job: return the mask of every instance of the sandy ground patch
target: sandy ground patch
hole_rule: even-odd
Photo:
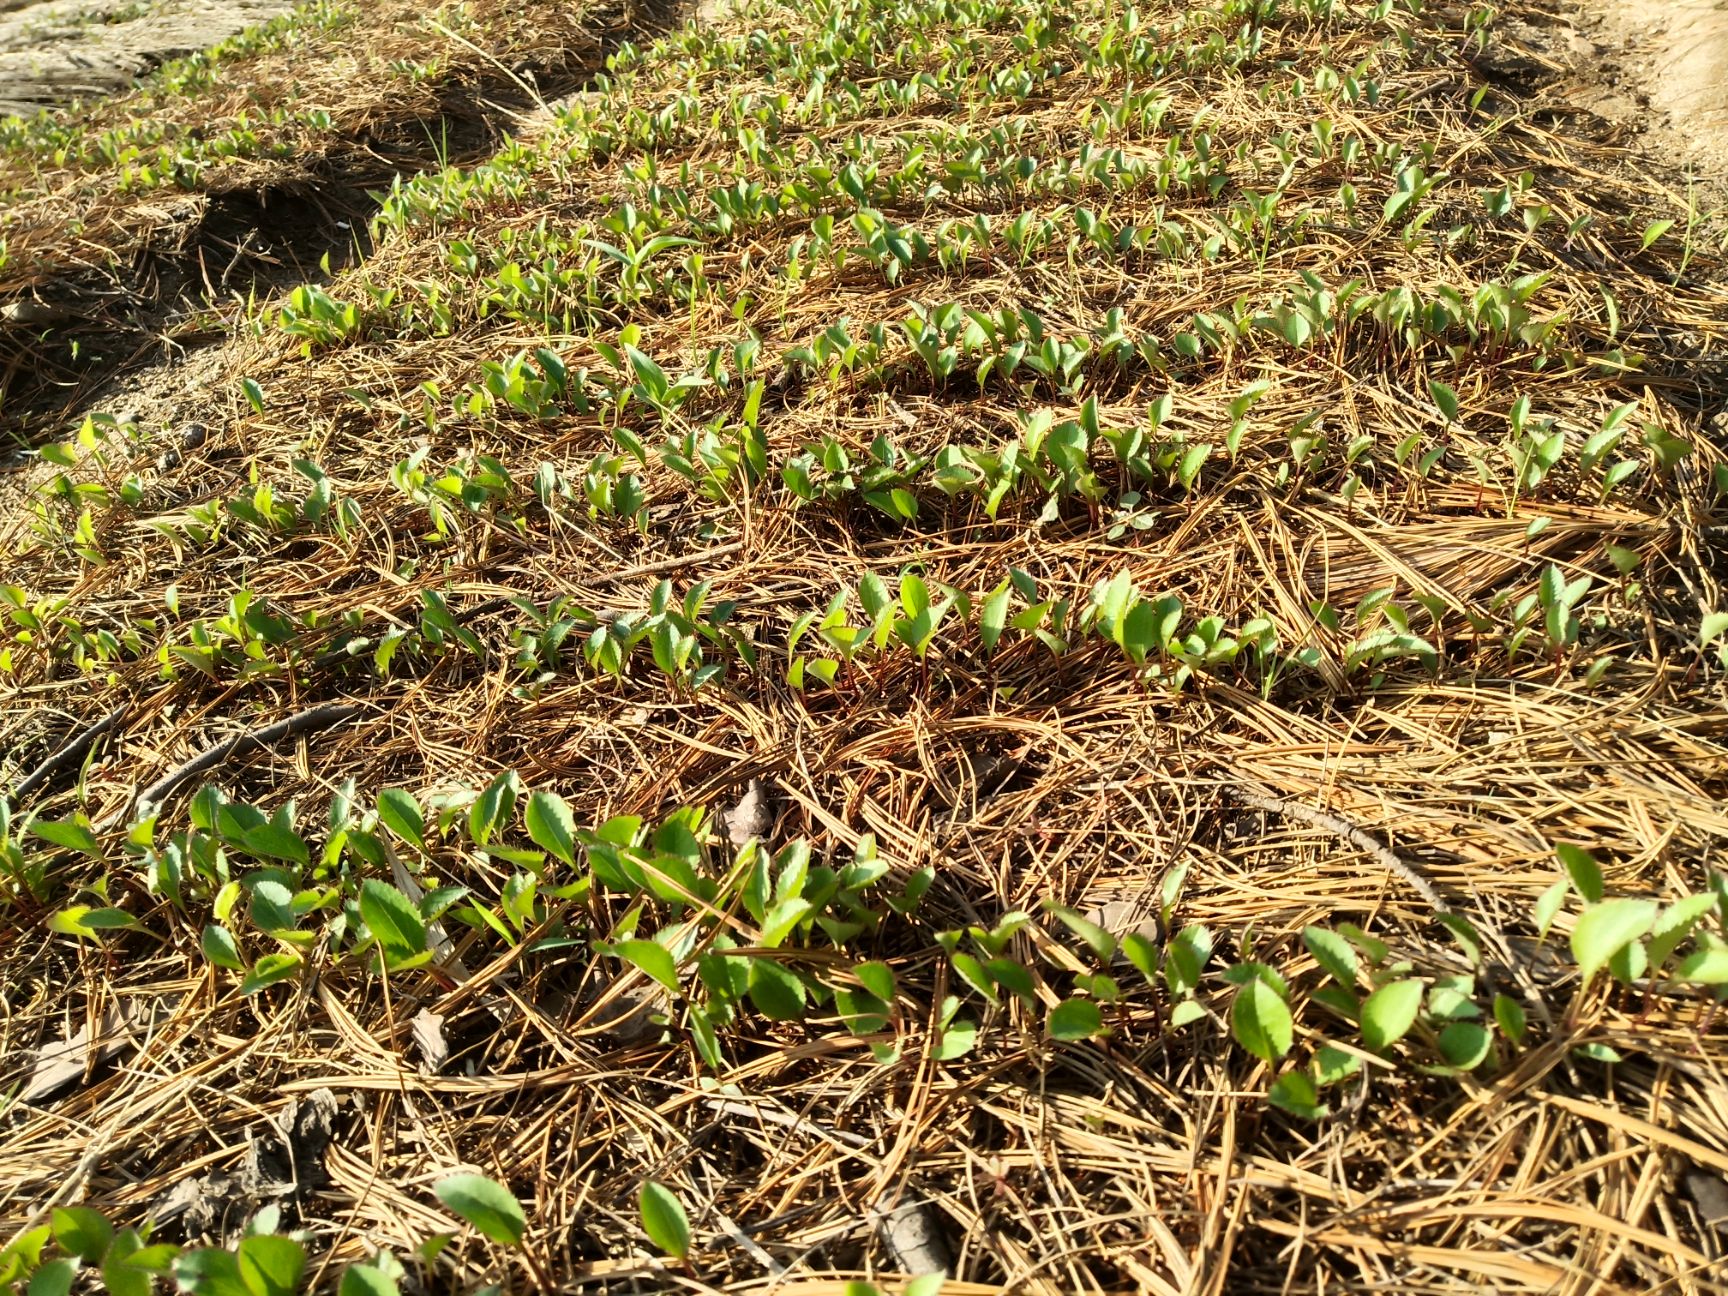
[[[1677,192],[1691,180],[1705,207],[1728,205],[1728,0],[1584,0],[1581,4],[1553,12],[1509,15],[1496,25],[1494,41],[1477,63],[1494,81],[1510,86],[1538,108],[1563,103],[1570,114],[1603,123],[1614,140],[1632,151],[1627,164]]]
[[[1688,141],[1693,151],[1720,171],[1728,164],[1728,0],[1622,0],[1614,5],[1590,5],[1585,12],[1584,30],[1599,47],[1598,58],[1621,69],[1622,81],[1641,86],[1651,109],[1663,116],[1665,125]]]
[[[114,93],[168,59],[202,49],[246,27],[261,23],[292,6],[281,0],[0,0],[0,114],[31,115],[43,108],[73,100]]]

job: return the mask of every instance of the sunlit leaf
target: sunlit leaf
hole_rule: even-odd
[[[685,1211],[675,1195],[661,1184],[653,1181],[645,1181],[639,1195],[639,1210],[644,1229],[651,1241],[664,1253],[681,1260],[688,1256],[691,1244],[691,1231]]]
[[[434,1188],[435,1195],[448,1209],[471,1225],[485,1237],[502,1245],[519,1244],[526,1229],[526,1217],[520,1204],[510,1191],[492,1179],[476,1174],[458,1174],[439,1181]]]

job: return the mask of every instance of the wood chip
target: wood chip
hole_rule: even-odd
[[[411,1024],[412,1038],[421,1055],[423,1070],[429,1074],[438,1074],[449,1059],[449,1047],[443,1029],[445,1018],[440,1014],[423,1008],[413,1018]]]
[[[23,1103],[38,1103],[53,1097],[84,1077],[90,1067],[113,1056],[134,1043],[126,1015],[115,1001],[110,1001],[103,1008],[97,1031],[93,1034],[88,1020],[70,1037],[44,1047],[38,1056],[30,1079],[19,1097]]]

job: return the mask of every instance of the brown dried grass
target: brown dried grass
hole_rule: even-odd
[[[773,668],[692,700],[645,676],[608,683],[572,668],[532,701],[512,697],[509,665],[449,659],[387,683],[359,671],[214,684],[191,672],[164,684],[148,659],[102,682],[30,657],[11,680],[2,729],[20,768],[79,723],[130,702],[124,741],[103,751],[84,784],[94,818],[219,735],[340,696],[366,705],[362,721],[226,771],[230,792],[316,812],[338,780],[439,790],[511,768],[564,794],[582,820],[731,801],[754,776],[779,789],[776,833],[840,851],[872,831],[897,873],[935,865],[934,930],[1043,902],[1148,901],[1173,867],[1191,869],[1181,913],[1300,970],[1303,924],[1355,920],[1431,967],[1458,961],[1420,897],[1346,841],[1302,819],[1242,810],[1228,794],[1241,787],[1340,815],[1397,851],[1484,928],[1494,977],[1543,1005],[1537,1043],[1494,1078],[1453,1082],[1377,1066],[1331,1120],[1306,1126],[1265,1104],[1266,1070],[1205,1025],[1171,1036],[1138,1004],[1106,1045],[1053,1048],[1018,1006],[994,1016],[976,1054],[938,1064],[926,1022],[907,1022],[902,1061],[882,1067],[834,1023],[742,1024],[727,1097],[705,1087],[684,1044],[619,1043],[599,1029],[593,999],[611,983],[599,958],[494,959],[458,990],[424,974],[390,984],[332,963],[288,990],[242,1000],[197,954],[196,931],[121,869],[109,886],[153,931],[99,950],[41,936],[42,914],[21,905],[0,937],[7,987],[0,1051],[18,1076],[38,1046],[117,999],[157,1004],[131,1051],[62,1098],[0,1117],[0,1219],[13,1224],[75,1198],[137,1220],[176,1182],[241,1161],[247,1135],[302,1094],[329,1087],[343,1103],[327,1184],[304,1215],[329,1278],[382,1244],[403,1250],[447,1224],[429,1185],[456,1165],[481,1167],[528,1201],[531,1252],[563,1289],[839,1293],[844,1276],[894,1272],[873,1212],[927,1200],[958,1258],[953,1292],[1453,1290],[1723,1292],[1724,1234],[1704,1217],[1728,1170],[1727,1027],[1708,1005],[1579,985],[1570,961],[1533,941],[1529,905],[1555,876],[1554,841],[1589,842],[1620,891],[1670,893],[1702,887],[1728,833],[1728,715],[1723,684],[1689,646],[1699,611],[1722,607],[1722,510],[1705,485],[1725,446],[1707,420],[1727,315],[1719,263],[1704,256],[1676,287],[1607,224],[1571,244],[1498,230],[1458,253],[1319,231],[1276,268],[1421,285],[1498,273],[1513,253],[1553,274],[1540,299],[1586,342],[1602,339],[1600,284],[1614,284],[1652,370],[1618,380],[1532,369],[1527,354],[1472,357],[1452,376],[1467,411],[1452,454],[1426,484],[1369,490],[1350,508],[1327,489],[1276,484],[1277,427],[1324,403],[1341,442],[1366,429],[1390,444],[1425,422],[1422,366],[1389,346],[1343,348],[1300,369],[1243,355],[1208,367],[1180,392],[1185,424],[1215,434],[1250,377],[1275,380],[1237,466],[1157,503],[1158,526],[1115,543],[1079,516],[1037,529],[1031,505],[993,523],[955,507],[896,533],[848,510],[798,509],[766,490],[741,510],[702,504],[659,473],[650,541],[623,527],[511,529],[481,518],[441,552],[424,544],[425,517],[387,487],[387,469],[416,439],[394,422],[424,380],[457,389],[478,363],[536,340],[470,315],[450,339],[375,339],[307,357],[273,337],[224,343],[212,440],[175,470],[142,474],[160,511],[235,493],[251,467],[276,480],[309,445],[364,509],[366,535],[351,553],[326,543],[179,556],[138,517],[103,518],[112,564],[84,571],[8,529],[12,579],[102,622],[158,613],[171,580],[188,615],[214,615],[240,579],[295,615],[362,609],[377,626],[408,616],[422,587],[469,605],[509,592],[629,608],[656,579],[615,573],[736,540],[741,548],[678,569],[737,600],[768,642],[842,583],[921,560],[941,580],[986,589],[1011,562],[1078,598],[1118,567],[1234,624],[1260,612],[1299,638],[1315,598],[1343,607],[1390,580],[1479,612],[1496,593],[1529,591],[1546,562],[1603,574],[1602,539],[1639,548],[1647,599],[1607,627],[1622,660],[1592,692],[1545,660],[1506,666],[1489,644],[1455,632],[1442,675],[1365,688],[1340,673],[1269,699],[1219,678],[1175,696],[1143,688],[1108,652],[948,651],[927,675],[890,660],[861,666],[835,694],[794,694]],[[1035,301],[1053,328],[1091,326],[1110,304],[1148,330],[1265,287],[1245,258],[1138,282],[1113,268],[986,264],[948,283],[928,271],[895,289],[855,273],[807,285],[780,308],[773,272],[792,227],[713,250],[708,273],[743,294],[770,351],[839,318],[900,319],[910,300]],[[1637,210],[1648,188],[1625,153],[1526,118],[1485,134],[1460,111],[1476,81],[1456,54],[1389,70],[1385,104],[1336,123],[1370,139],[1426,130],[1451,170],[1488,184],[1536,168],[1560,217]],[[1605,502],[1567,480],[1512,513],[1478,489],[1465,456],[1500,453],[1496,418],[1523,391],[1575,430],[1621,399],[1696,445],[1681,473]],[[824,383],[786,395],[765,424],[777,456],[830,429],[859,447],[886,431],[914,452],[1000,434],[1011,409],[907,382],[883,393]],[[576,467],[608,442],[593,418],[438,428],[433,463],[473,450]],[[644,1176],[672,1183],[693,1210],[702,1280],[654,1265],[636,1240],[633,1193]],[[481,233],[593,215],[623,192],[617,168],[581,160],[519,210],[486,213]],[[1243,82],[1173,86],[1177,121],[1209,108],[1219,131],[1258,142],[1291,123],[1249,96]],[[436,269],[440,237],[391,239],[331,288],[406,282]],[[644,319],[645,348],[662,358],[737,334],[718,305],[694,319]],[[536,1285],[535,1271],[466,1237],[438,1283]],[[408,1041],[421,1008],[446,1015],[452,1073],[422,1075]],[[884,950],[926,1010],[946,991],[946,970],[928,949]],[[1031,113],[1046,152],[1072,151],[1079,90]],[[1106,421],[1133,419],[1157,386],[1106,377],[1094,386]],[[469,859],[437,858],[436,873],[491,895],[503,881]],[[239,375],[256,375],[273,397],[261,418],[232,394]],[[1007,791],[978,787],[981,754],[1016,763]],[[1311,67],[1319,38],[1291,28],[1279,53]],[[1572,1054],[1587,1040],[1630,1058],[1609,1071]],[[1347,66],[1371,43],[1352,27],[1327,57]],[[557,338],[574,364],[594,361],[588,338]],[[661,156],[663,171],[706,147],[700,137]],[[601,935],[619,915],[598,902],[586,917]],[[890,137],[912,123],[882,119],[855,127]],[[525,42],[549,15],[522,10]],[[496,641],[510,613],[475,623]],[[1526,541],[1532,509],[1554,520]]]

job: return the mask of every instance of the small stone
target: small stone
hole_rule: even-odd
[[[35,299],[23,299],[0,305],[0,322],[26,327],[51,324],[67,317],[68,312],[61,308]]]
[[[731,846],[742,848],[752,840],[765,836],[773,825],[774,817],[764,784],[760,779],[751,778],[748,783],[746,791],[737,804],[721,813],[721,825]]]
[[[877,1212],[876,1221],[881,1238],[900,1271],[909,1274],[926,1274],[939,1271],[954,1272],[954,1260],[952,1250],[944,1234],[935,1208],[926,1201],[904,1199],[894,1210]]]
[[[183,453],[197,449],[204,444],[208,436],[208,430],[204,424],[194,421],[184,425],[177,434],[178,446],[170,449],[158,456],[157,463],[158,469],[165,471],[179,466],[183,458]]]
[[[126,1017],[117,1004],[110,1002],[103,1007],[97,1032],[93,1035],[88,1020],[67,1039],[44,1046],[38,1056],[30,1078],[20,1096],[23,1103],[39,1103],[55,1096],[84,1077],[88,1067],[113,1055],[131,1043]]]
[[[1684,1174],[1684,1186],[1698,1211],[1703,1224],[1719,1232],[1728,1234],[1728,1188],[1719,1176],[1695,1168]]]
[[[657,1034],[658,1027],[652,1018],[664,1007],[664,995],[653,988],[627,989],[613,995],[598,1007],[592,1025],[617,1044],[630,1044]]]

